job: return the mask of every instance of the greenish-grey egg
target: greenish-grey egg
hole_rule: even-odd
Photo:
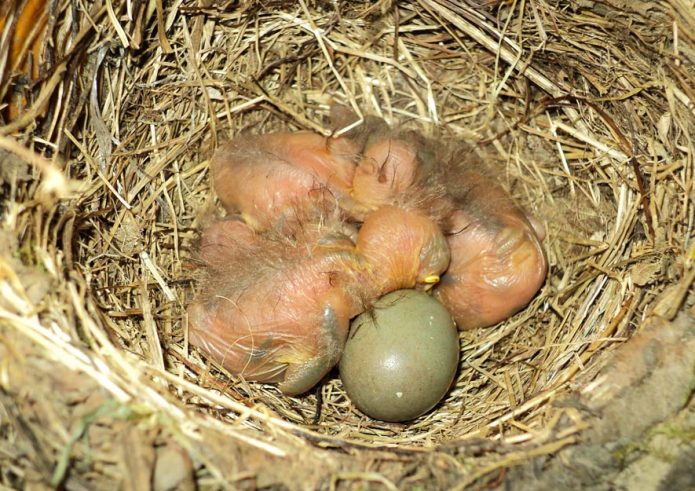
[[[372,418],[393,422],[400,422],[413,419],[429,411],[445,396],[454,378],[459,360],[459,348],[458,333],[451,316],[444,306],[428,294],[414,290],[399,290],[386,295],[376,302],[373,310],[363,313],[352,322],[350,332],[340,364],[340,373],[347,394],[359,409]]]

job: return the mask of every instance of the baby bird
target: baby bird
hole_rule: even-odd
[[[452,197],[456,209],[449,217],[447,230],[452,259],[449,268],[434,292],[435,297],[447,307],[461,330],[493,325],[509,317],[527,305],[544,283],[547,271],[547,263],[541,244],[545,232],[539,222],[528,218],[514,203],[502,187],[492,180],[475,171],[462,172],[457,180],[466,191]]]
[[[207,266],[207,287],[188,310],[191,343],[233,373],[254,381],[277,383],[284,394],[301,394],[316,384],[340,359],[351,320],[384,294],[403,288],[429,289],[447,307],[461,330],[492,325],[517,312],[533,298],[545,279],[547,265],[541,245],[544,233],[539,223],[525,215],[493,177],[484,173],[476,161],[414,133],[395,133],[379,118],[367,117],[363,125],[342,137],[330,138],[307,132],[238,137],[215,153],[211,163],[213,183],[221,201],[232,217],[207,227],[202,236],[201,255]]]
[[[355,171],[352,186],[351,196],[355,203],[355,208],[347,210],[350,215],[359,220],[363,220],[371,212],[386,204],[393,204],[396,199],[408,191],[416,182],[418,175],[418,164],[416,148],[408,142],[387,135],[367,145]]]
[[[448,267],[450,259],[450,251],[445,237],[435,220],[420,211],[391,205],[384,205],[368,215],[357,236],[357,250],[364,258],[369,267],[376,298],[395,290],[415,287],[429,289],[439,282],[440,276]]]
[[[296,229],[292,235],[257,234],[241,220],[226,220],[214,224],[204,232],[201,253],[208,266],[208,285],[203,294],[188,307],[190,342],[229,371],[253,381],[277,383],[282,392],[289,395],[301,394],[315,385],[339,360],[348,332],[350,319],[364,310],[361,290],[366,283],[365,270],[351,240],[341,233],[341,227],[330,224]]]
[[[433,163],[429,149],[425,144],[426,140],[414,131],[394,131],[383,119],[376,116],[367,115],[362,122],[344,135],[359,152],[350,193],[351,200],[343,201],[342,206],[350,218],[358,222],[363,222],[369,214],[385,205],[404,206],[411,209],[418,208],[435,219],[440,206],[434,198],[441,190],[434,185],[422,186],[421,178],[431,172],[429,168]],[[349,108],[337,104],[331,107],[331,120],[335,128],[349,127],[358,121],[358,117]]]
[[[449,251],[446,239],[434,221],[419,212],[386,205],[369,216],[359,231],[335,215],[303,216],[292,231],[256,233],[243,220],[234,218],[217,222],[203,232],[200,255],[207,265],[208,286],[200,297],[188,307],[190,342],[232,373],[244,376],[247,380],[276,383],[284,394],[292,395],[304,392],[317,383],[340,359],[349,328],[349,322],[385,293],[402,288],[429,288],[436,283],[449,263]],[[357,245],[349,238],[356,235]]]
[[[278,223],[296,220],[296,214],[321,202],[348,202],[355,169],[355,160],[360,150],[350,138],[330,138],[311,132],[280,133],[261,135],[243,135],[222,146],[215,152],[210,165],[214,187],[222,204],[229,213],[238,213],[256,231],[268,230]]]
[[[441,226],[447,239],[450,252],[449,266],[433,293],[450,311],[461,330],[493,325],[517,312],[531,300],[543,284],[547,271],[547,264],[541,244],[545,233],[541,224],[520,210],[481,159],[464,143],[447,144],[426,138],[416,133],[402,133],[395,136],[382,136],[367,144],[363,160],[358,164],[353,185],[353,196],[363,203],[369,203],[373,209],[383,203],[409,203],[408,207],[425,213]],[[371,155],[371,162],[382,162],[373,173],[366,163]]]

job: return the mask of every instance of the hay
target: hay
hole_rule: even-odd
[[[0,191],[3,195],[0,272],[0,484],[12,488],[39,482],[79,489],[111,489],[115,480],[127,489],[141,489],[180,469],[182,485],[206,487],[349,487],[356,483],[389,488],[500,485],[508,468],[556,453],[578,442],[592,420],[566,400],[575,390],[600,390],[596,377],[615,351],[655,316],[669,320],[683,311],[693,279],[692,202],[695,119],[695,17],[687,2],[579,2],[570,7],[556,2],[452,2],[445,0],[342,2],[153,2],[51,2],[38,79],[7,71],[0,94],[23,95],[27,107],[0,128]],[[379,423],[363,416],[350,404],[337,377],[328,378],[317,393],[298,398],[283,397],[275,387],[248,383],[207,364],[187,343],[185,305],[195,294],[195,247],[198,223],[215,210],[206,161],[220,143],[245,130],[309,129],[327,133],[329,105],[333,100],[442,139],[468,139],[498,171],[500,181],[548,227],[545,245],[551,267],[546,284],[528,308],[497,327],[461,333],[462,364],[454,389],[436,410],[407,425]],[[0,60],[8,55],[7,37],[1,38]]]

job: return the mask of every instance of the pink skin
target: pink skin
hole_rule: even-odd
[[[296,243],[280,241],[261,235],[256,235],[242,222],[230,220],[215,224],[204,232],[202,253],[209,266],[213,285],[188,307],[190,342],[232,373],[244,376],[247,380],[278,383],[281,390],[290,395],[302,393],[317,383],[338,362],[349,328],[349,320],[363,310],[359,289],[365,284],[361,259],[355,254],[352,242],[344,237],[300,237]]]
[[[541,224],[519,210],[499,185],[475,172],[453,168],[454,183],[442,180],[455,197],[447,198],[420,185],[417,143],[372,134],[356,169],[352,159],[362,150],[358,141],[347,138],[328,139],[313,133],[301,132],[238,138],[217,150],[211,164],[214,185],[224,207],[231,212],[240,212],[243,218],[220,221],[204,231],[200,253],[208,265],[209,287],[188,309],[190,342],[231,372],[254,381],[278,383],[284,394],[297,394],[308,390],[339,361],[351,318],[362,312],[367,304],[390,291],[402,288],[431,288],[446,269],[446,273],[433,293],[450,311],[461,329],[493,325],[513,314],[529,302],[544,282],[547,266],[540,243],[545,233]],[[364,221],[359,231],[324,214],[326,202],[340,205],[354,220]],[[449,218],[444,236],[435,219],[414,207]],[[393,205],[406,202],[416,204],[402,208]]]
[[[428,289],[439,281],[439,277],[447,268],[450,258],[449,249],[446,239],[437,224],[429,218],[416,211],[410,211],[390,205],[386,205],[368,215],[358,234],[357,241],[357,249],[369,264],[376,297],[398,289],[418,287]]]
[[[215,189],[224,207],[230,212],[238,212],[255,230],[267,230],[281,220],[294,218],[296,212],[323,200],[336,201],[350,200],[349,194],[355,168],[354,160],[359,150],[348,138],[329,138],[310,132],[278,133],[256,136],[240,136],[217,150],[211,162],[211,171]]]
[[[224,269],[230,260],[234,260],[239,253],[236,247],[241,247],[252,249],[257,249],[260,244],[254,232],[249,226],[239,219],[234,217],[229,219],[220,221],[215,223],[206,229],[202,236],[201,247],[201,255],[209,267],[216,269]],[[233,244],[235,247],[229,247]]]
[[[545,234],[542,224],[534,219],[530,220],[517,208],[503,190],[494,183],[481,183],[473,195],[469,194],[470,201],[451,215],[448,240],[451,251],[452,260],[448,270],[434,291],[434,295],[448,308],[460,329],[469,329],[493,325],[509,317],[527,305],[544,283],[547,271],[547,263],[540,243]]]
[[[357,235],[357,246],[344,234],[350,227],[338,222],[302,224],[289,235],[258,234],[240,220],[224,220],[214,224],[203,233],[201,255],[208,265],[211,285],[189,308],[189,338],[192,344],[232,373],[245,376],[246,380],[277,383],[283,392],[290,395],[304,392],[317,383],[339,360],[348,332],[350,319],[362,312],[367,305],[385,293],[399,288],[432,287],[448,264],[449,252],[445,237],[433,221],[419,213],[385,205],[369,216]]]
[[[367,146],[355,172],[353,181],[351,194],[356,206],[347,210],[349,214],[360,221],[365,219],[367,214],[377,209],[384,204],[391,204],[416,183],[418,168],[417,152],[414,146],[404,141],[395,138],[385,137]]]

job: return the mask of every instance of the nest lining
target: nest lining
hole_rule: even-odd
[[[4,78],[25,101],[30,119],[19,118],[0,128],[3,165],[4,220],[3,349],[72,369],[105,395],[126,405],[136,426],[143,414],[167,415],[160,433],[171,436],[202,464],[197,477],[230,481],[218,456],[230,448],[249,447],[276,457],[293,449],[314,458],[325,447],[356,451],[355,462],[335,464],[349,468],[373,457],[373,450],[411,455],[403,465],[372,476],[376,480],[402,479],[415,456],[454,452],[450,476],[468,474],[470,483],[506,465],[568,446],[584,425],[575,413],[552,402],[591,381],[612,351],[630,337],[648,314],[676,315],[688,287],[690,254],[693,108],[692,41],[685,33],[677,47],[671,20],[675,3],[661,2],[654,11],[621,10],[609,3],[567,8],[544,2],[458,6],[446,1],[423,0],[416,2],[341,5],[278,3],[267,6],[204,6],[191,2],[132,10],[130,2],[85,5],[85,11],[53,2],[48,23],[56,56],[32,88]],[[185,304],[196,293],[195,250],[198,226],[217,213],[206,164],[215,147],[239,132],[307,129],[327,133],[328,105],[334,100],[443,140],[461,138],[475,144],[516,199],[545,223],[550,270],[545,287],[527,309],[494,328],[461,333],[462,361],[455,387],[435,411],[407,425],[384,424],[365,417],[354,409],[334,376],[321,387],[321,415],[316,419],[317,394],[288,399],[271,386],[247,383],[208,365],[186,342]],[[65,432],[55,431],[46,446],[55,454],[67,444]],[[197,437],[209,429],[225,434],[203,451]],[[62,427],[69,415],[36,415]],[[466,450],[478,446],[488,449],[471,461]],[[676,26],[687,26],[693,16],[684,15]],[[42,90],[49,94],[51,105],[42,104]],[[71,447],[79,461],[85,450]]]

